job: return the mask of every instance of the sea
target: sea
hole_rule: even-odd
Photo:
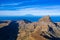
[[[36,22],[41,18],[44,16],[0,16],[0,21],[5,20],[15,20],[13,21],[24,20],[22,19],[28,20],[32,22]],[[50,16],[50,19],[54,22],[60,22],[60,16]]]

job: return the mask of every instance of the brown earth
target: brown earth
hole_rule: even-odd
[[[50,16],[44,16],[44,17],[42,17],[41,19],[40,18],[38,22],[31,22],[26,20],[14,21],[13,23],[12,21],[5,21],[6,22],[0,23],[0,35],[1,35],[0,37],[1,37],[0,39],[3,40],[3,38],[6,40],[15,40],[16,39],[16,40],[60,40],[60,22],[56,22],[54,23],[54,22],[52,22],[52,20],[50,19]],[[4,28],[5,30],[3,30]],[[5,39],[4,37],[6,37]],[[8,39],[7,37],[9,37]],[[7,31],[4,31],[7,30]],[[6,34],[9,34],[9,35]],[[8,31],[10,31],[8,32]],[[6,37],[6,36],[8,36]],[[3,31],[3,32],[2,31]],[[6,33],[5,33],[6,32]],[[1,34],[2,34],[2,35]],[[4,34],[4,35],[3,34]],[[5,36],[4,36],[5,35]],[[2,36],[2,37],[1,36]]]
[[[57,23],[59,26],[57,26],[55,23],[52,22],[49,16],[44,16],[43,18],[39,19],[39,21],[38,22],[29,23],[28,24],[24,22],[24,24],[20,24],[20,22],[19,22],[20,26],[19,26],[20,27],[19,33],[20,35],[18,35],[17,40],[54,40],[54,39],[57,39],[60,38],[60,30],[58,29],[60,25],[59,25],[60,23]],[[22,27],[24,27],[22,28]],[[22,33],[22,32],[24,32]],[[23,35],[21,36],[21,35]],[[23,23],[23,22],[22,22]],[[22,25],[22,26],[21,25]],[[22,31],[22,32],[21,32]],[[22,37],[23,36],[23,37]],[[57,38],[56,38],[57,37]]]

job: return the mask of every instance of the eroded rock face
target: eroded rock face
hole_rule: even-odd
[[[9,39],[10,40],[11,39],[11,40],[15,40],[16,37],[15,36],[17,36],[17,39],[16,40],[60,40],[60,22],[53,23],[49,16],[44,16],[44,17],[42,17],[41,19],[40,18],[38,22],[32,22],[27,20],[21,20],[16,22],[16,21],[11,22],[11,21],[5,21],[0,23],[0,28],[2,28],[2,29],[0,29],[0,37],[1,37],[0,39],[2,38],[2,40],[4,39],[2,37],[5,37],[6,35],[10,38],[7,39],[7,37],[6,38],[4,38],[5,39],[7,40]],[[5,30],[2,30],[2,29],[5,29]],[[3,36],[1,35],[3,33]],[[10,35],[7,35],[7,34],[10,34]],[[7,30],[7,31],[4,31]],[[20,30],[18,31],[18,30]],[[13,34],[11,35],[11,34]],[[18,24],[19,24],[19,25]],[[3,31],[3,32],[2,31]],[[4,36],[5,35],[5,36]],[[2,37],[1,36],[2,36]]]
[[[36,22],[32,23],[28,23],[28,24],[23,21],[20,21],[19,23],[20,27],[19,25],[20,28],[17,40],[31,40],[35,39],[34,38],[34,37],[31,37],[37,26],[38,23]],[[33,38],[33,39],[30,39],[32,38]],[[37,36],[37,38],[38,38],[38,37]]]
[[[60,32],[59,34],[60,30],[58,28],[60,27],[58,26],[52,22],[49,16],[46,16],[42,18],[38,21],[38,25],[40,26],[36,27],[35,31],[36,30],[40,29],[38,30],[40,30],[40,34],[42,34],[44,36],[46,36],[52,39],[54,38],[52,37],[56,38],[56,37],[60,38]],[[42,32],[43,33],[41,33],[41,32]]]
[[[19,23],[20,27],[19,25],[20,29],[19,27],[19,33],[17,39],[18,40],[59,40],[60,38],[60,27],[58,26],[59,24],[58,22],[58,25],[57,25],[51,21],[50,17],[49,16],[45,16],[42,18],[38,20],[40,21],[36,22],[30,23],[23,22],[25,21],[20,21]]]
[[[56,22],[55,24],[60,27],[60,22]]]

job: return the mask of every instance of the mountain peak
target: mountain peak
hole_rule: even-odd
[[[50,22],[51,20],[50,21],[50,16],[44,16],[43,18],[39,19],[39,22],[43,21],[46,22]]]

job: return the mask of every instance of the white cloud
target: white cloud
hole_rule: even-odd
[[[13,3],[1,4],[0,5],[1,6],[14,6],[23,4],[28,2],[32,2],[30,1],[23,1],[21,2]]]
[[[19,3],[11,3],[7,4],[0,4],[0,6],[13,6],[21,4]]]
[[[52,6],[46,6],[42,8],[49,9],[60,9],[60,5],[54,5]]]
[[[52,15],[58,16],[56,15],[60,15],[60,12],[58,8],[58,10],[54,9],[50,10],[49,9],[45,9],[33,8],[26,8],[24,9],[11,11],[0,11],[0,16],[4,16],[2,15],[7,16],[20,16],[28,14],[36,15],[37,16],[49,15],[53,16]]]

